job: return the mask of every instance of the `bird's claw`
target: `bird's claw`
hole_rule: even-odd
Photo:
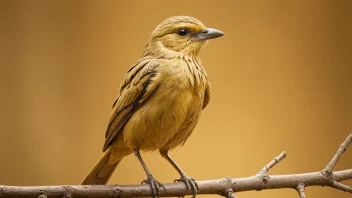
[[[193,192],[192,198],[195,198],[197,194],[198,189],[198,185],[196,181],[194,180],[196,179],[191,178],[186,175],[182,175],[180,179],[175,179],[174,182],[182,182],[186,185],[186,189],[189,190],[190,188],[194,191]]]
[[[157,197],[158,198],[160,197],[160,190],[159,190],[161,186],[165,191],[165,189],[164,185],[159,182],[151,176],[148,176],[148,178],[142,181],[142,184],[146,184],[150,185],[150,186],[152,190],[152,197],[155,198]]]

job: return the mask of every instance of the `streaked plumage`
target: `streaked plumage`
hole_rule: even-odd
[[[121,84],[119,94],[113,105],[113,109],[106,134],[106,139],[103,150],[107,152],[101,160],[83,182],[83,184],[105,184],[111,175],[115,167],[121,160],[125,156],[135,152],[136,156],[142,160],[139,155],[139,150],[150,151],[157,150],[175,166],[173,160],[167,155],[168,151],[182,145],[190,136],[198,121],[202,110],[206,107],[210,99],[210,82],[198,56],[199,52],[208,39],[221,36],[222,32],[211,29],[206,29],[204,25],[195,18],[183,16],[169,18],[161,23],[152,33],[141,58],[130,68]],[[153,195],[157,195],[160,184],[151,176],[148,170],[144,167],[148,177],[147,181],[153,189]],[[179,168],[175,167],[180,173],[183,181],[196,192],[195,184]]]

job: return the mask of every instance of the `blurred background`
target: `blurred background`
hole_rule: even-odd
[[[209,106],[205,109],[194,132],[184,146],[170,153],[187,174],[199,180],[215,179],[225,177],[244,177],[254,175],[266,164],[285,149],[289,156],[272,170],[270,174],[286,174],[319,171],[325,167],[352,129],[352,38],[351,1],[314,0],[222,1],[140,1],[4,1],[0,2],[0,151],[0,185],[48,185],[79,184],[102,155],[105,131],[110,114],[112,103],[117,95],[119,85],[125,73],[140,56],[149,35],[159,23],[170,16],[189,15],[198,18],[206,25],[223,31],[226,35],[210,42],[200,55],[212,83],[212,97]],[[136,157],[131,155],[122,160],[108,184],[138,184],[146,177]],[[179,174],[156,152],[142,154],[152,173],[160,182],[172,182]],[[259,197],[266,198],[286,197],[297,198],[298,194],[293,190],[284,190],[236,193],[241,198]],[[307,196],[325,198],[331,197],[346,198],[352,195],[326,187],[311,187],[306,190]],[[343,155],[335,170],[352,168],[352,147]]]

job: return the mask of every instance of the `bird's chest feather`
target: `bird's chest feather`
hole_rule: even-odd
[[[163,69],[163,81],[158,87],[158,88],[143,106],[138,109],[126,124],[124,131],[124,139],[128,146],[144,150],[154,150],[169,144],[174,139],[178,139],[169,147],[174,147],[182,143],[189,135],[192,131],[198,119],[204,99],[204,94],[205,90],[204,83],[196,83],[195,78],[188,68],[188,65],[183,65],[179,66],[170,64],[170,66]]]
[[[207,79],[205,72],[201,66],[196,62],[189,59],[177,59],[179,60],[170,61],[170,63],[160,68],[165,77],[164,80],[164,85],[171,89],[177,89],[181,91],[186,90],[192,90],[196,92],[203,91],[205,88],[205,86]]]

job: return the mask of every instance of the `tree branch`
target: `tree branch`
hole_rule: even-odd
[[[285,151],[261,169],[256,175],[244,178],[237,178],[233,179],[226,177],[222,179],[203,181],[198,181],[198,194],[218,194],[230,198],[234,198],[233,192],[270,189],[289,188],[297,190],[301,198],[306,198],[305,189],[310,186],[329,186],[336,189],[352,193],[352,188],[339,182],[342,181],[352,179],[352,169],[334,172],[333,168],[352,140],[352,135],[351,133],[341,146],[336,154],[327,166],[322,171],[309,173],[285,175],[275,175],[269,176],[267,172],[287,156]],[[0,186],[0,197],[33,198],[69,198],[71,197],[80,198],[107,197],[105,198],[122,197],[151,197],[151,190],[149,185],[94,185],[80,186],[76,185],[74,186]],[[183,183],[177,182],[178,183],[164,184],[165,188],[160,190],[160,196],[165,197],[171,197],[189,195],[193,193],[191,189],[187,190]]]
[[[304,184],[300,184],[298,185],[297,185],[296,189],[300,196],[300,198],[306,198],[305,193],[305,189]]]

